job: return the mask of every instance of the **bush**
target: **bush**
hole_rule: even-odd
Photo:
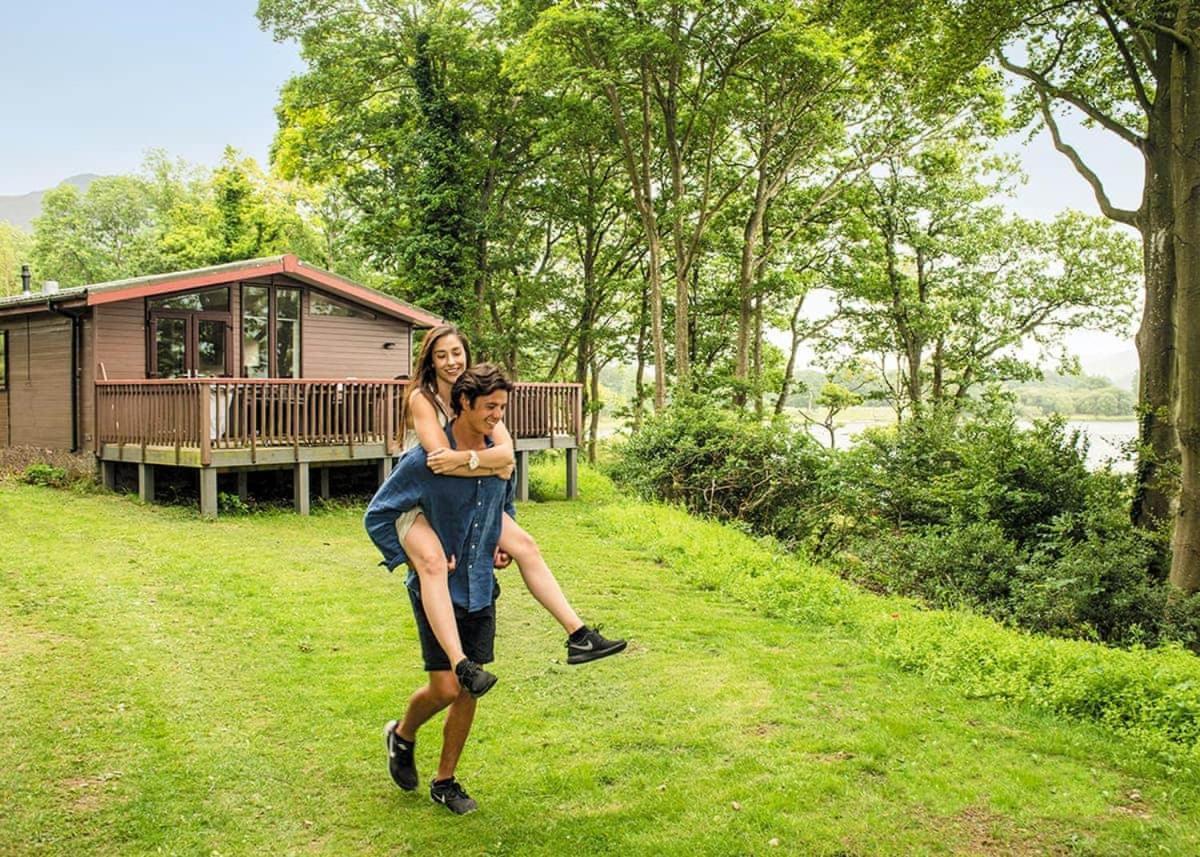
[[[767,423],[696,403],[679,402],[654,418],[620,449],[611,475],[645,497],[681,503],[688,509],[807,549],[814,557],[832,559],[846,576],[876,591],[912,596],[938,607],[966,607],[997,619],[1054,636],[1099,640],[1118,645],[1177,643],[1200,646],[1200,598],[1171,597],[1165,585],[1149,572],[1166,549],[1162,537],[1134,529],[1128,515],[1132,489],[1130,477],[1087,469],[1087,444],[1058,417],[1022,429],[1009,408],[995,403],[980,417],[958,420],[935,414],[894,427],[866,431],[852,449],[841,453],[824,450],[805,433],[778,421]]]
[[[805,432],[797,431],[781,417],[768,422],[718,409],[705,402],[687,401],[677,402],[646,422],[642,429],[617,450],[616,462],[609,469],[614,478],[642,496],[680,503],[693,512],[725,521],[740,521],[753,530],[795,543],[806,539],[835,509],[831,493],[830,454]]]
[[[26,468],[21,479],[28,484],[50,487],[65,487],[69,482],[66,469],[45,463],[35,463]]]

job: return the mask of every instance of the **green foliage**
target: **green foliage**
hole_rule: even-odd
[[[254,161],[227,147],[217,168],[211,171],[169,162],[160,151],[148,155],[142,175],[98,178],[82,196],[75,187],[66,184],[46,193],[41,216],[34,221],[32,261],[37,280],[55,279],[67,287],[291,252],[320,264],[331,264],[329,240],[323,240],[317,232],[331,228],[324,216],[313,217],[310,212],[328,210],[321,193],[268,176]]]
[[[51,487],[63,487],[68,484],[68,475],[66,469],[46,463],[35,463],[26,468],[21,479],[28,484]]]
[[[32,255],[32,237],[6,221],[0,221],[0,297],[19,293],[21,286],[20,272],[22,264],[30,262]]]
[[[845,332],[824,338],[821,349],[832,366],[860,361],[867,355],[893,355],[899,364],[891,393],[898,412],[918,416],[931,409],[963,410],[980,386],[1038,378],[1038,360],[1018,356],[1021,346],[1038,345],[1042,354],[1067,362],[1063,332],[1073,328],[1126,330],[1141,264],[1136,244],[1105,221],[1069,211],[1048,224],[1009,216],[992,200],[1014,178],[1012,165],[987,155],[986,140],[934,141],[905,158],[895,158],[851,193],[847,215],[837,224],[843,247],[829,282],[837,294]],[[1096,402],[1092,405],[1112,409],[1120,403]]]
[[[712,406],[701,397],[678,401],[651,419],[619,449],[612,476],[642,496],[681,503],[691,510],[720,520],[739,521],[756,531],[786,539],[801,539],[831,510],[833,501],[828,478],[830,455],[805,433],[790,430],[781,418],[768,423]]]
[[[224,515],[230,514],[237,515],[249,514],[251,510],[249,505],[243,501],[239,495],[235,493],[223,492],[218,492],[217,499],[219,514]]]
[[[1163,550],[1162,537],[1133,528],[1128,515],[1132,487],[1129,477],[1086,468],[1086,445],[1057,418],[1023,429],[1002,405],[971,420],[956,420],[944,414],[864,433],[855,447],[843,452],[821,450],[805,433],[780,422],[765,424],[693,402],[679,402],[651,420],[617,451],[612,476],[644,497],[682,503],[686,508],[805,549],[836,564],[847,576],[871,588],[916,597],[934,606],[963,607],[1045,634],[1099,640],[1116,645],[1177,643],[1200,647],[1195,617],[1200,614],[1200,597],[1176,597],[1150,572]]]

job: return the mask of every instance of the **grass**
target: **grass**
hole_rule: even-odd
[[[662,549],[655,528],[677,520],[613,494],[603,481],[588,478],[582,502],[525,503],[520,511],[580,612],[633,641],[618,658],[578,668],[563,665],[562,635],[524,590],[515,571],[502,572],[496,689],[484,700],[459,773],[482,809],[462,819],[394,787],[386,775],[379,729],[424,677],[401,579],[378,568],[356,509],[327,509],[307,519],[280,513],[201,521],[188,509],[143,506],[129,498],[0,485],[0,723],[0,854],[831,854],[1200,854],[1200,776],[1186,760],[1168,763],[1127,734],[1030,706],[976,697],[897,665],[875,635],[814,608],[776,617],[761,592],[745,598],[682,566],[680,558],[735,553],[751,540],[725,528],[697,528],[687,555]],[[433,723],[422,732],[417,759],[427,778],[440,737]]]

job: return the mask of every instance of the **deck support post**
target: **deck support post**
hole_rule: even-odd
[[[328,500],[331,495],[330,482],[331,472],[331,468],[327,467],[321,467],[319,473],[319,495],[322,500]]]
[[[200,489],[200,511],[202,517],[211,518],[216,518],[218,514],[217,489],[217,470],[212,467],[201,467],[199,471]]]
[[[578,447],[570,447],[565,450],[566,456],[566,495],[568,499],[576,499],[578,495]]]
[[[248,474],[246,470],[241,470],[236,473],[237,479],[237,491],[240,502],[244,504],[248,502],[249,495],[248,492]]]
[[[308,515],[310,511],[310,464],[306,462],[300,462],[294,465],[294,502],[296,514]]]
[[[516,471],[515,475],[517,480],[516,489],[516,499],[522,501],[527,501],[529,498],[529,476],[528,472],[529,464],[529,452],[526,450],[518,450],[515,452],[516,464]]]
[[[153,503],[155,495],[155,468],[154,464],[138,463],[138,481],[139,497],[142,502],[147,503]]]
[[[377,485],[381,487],[391,473],[393,465],[393,460],[391,456],[386,456],[378,460],[377,473]]]
[[[111,491],[115,491],[116,487],[116,461],[101,460],[100,465],[102,482],[105,489]]]

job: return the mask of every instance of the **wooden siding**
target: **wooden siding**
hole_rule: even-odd
[[[94,353],[91,362],[97,380],[142,380],[147,377],[146,362],[146,339],[144,302],[141,298],[128,301],[101,305],[93,308],[94,331],[93,335]]]
[[[0,390],[0,447],[6,447],[11,445],[9,434],[9,422],[8,418],[9,410],[9,396],[7,390]]]
[[[95,405],[94,382],[95,378],[94,345],[94,334],[95,326],[94,319],[90,314],[84,317],[82,324],[79,359],[80,363],[80,379],[78,395],[79,409],[79,423],[78,441],[80,450],[87,450],[93,448],[95,423]]]
[[[407,323],[377,314],[375,319],[309,315],[310,296],[317,292],[306,290],[303,300],[302,326],[303,376],[309,378],[392,378],[410,372],[411,329]],[[393,348],[383,348],[386,342],[396,343]],[[337,297],[339,303],[351,305],[343,298]]]
[[[9,331],[9,382],[7,409],[8,416],[7,439],[11,446],[35,445],[47,448],[71,449],[71,322],[63,317],[40,313],[6,321],[2,326]]]
[[[311,289],[298,281],[276,277],[276,285],[302,288],[300,373],[309,378],[390,378],[410,372],[411,329],[406,322],[373,313],[374,319],[308,315]],[[86,365],[97,380],[141,380],[147,378],[145,310],[143,300],[137,299],[94,306],[93,355]],[[241,313],[241,283],[230,283],[232,326],[229,344],[234,375],[239,374],[242,360]],[[395,342],[394,348],[384,349],[384,342]],[[346,298],[334,297],[339,303],[348,304]]]

